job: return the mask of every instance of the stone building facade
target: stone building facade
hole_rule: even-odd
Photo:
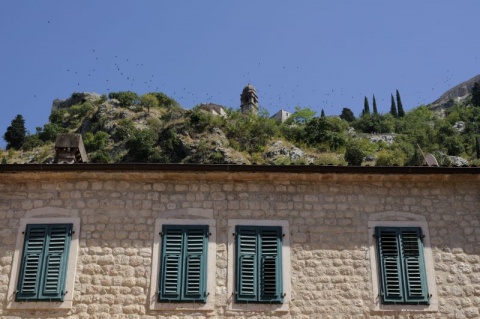
[[[225,165],[74,164],[70,165],[0,165],[0,318],[34,318],[278,318],[480,318],[480,168],[389,167],[245,166]],[[421,231],[421,256],[424,270],[418,280],[425,292],[418,302],[389,301],[384,289],[383,256],[379,251],[389,246],[378,244],[379,236],[387,243],[381,232],[393,230]],[[205,230],[203,256],[206,274],[201,282],[205,293],[197,297],[166,297],[160,301],[158,295],[163,286],[172,283],[167,269],[164,274],[162,264],[169,231],[196,230],[198,224]],[[35,259],[35,247],[25,256],[26,241],[41,237],[30,230],[53,226],[60,234],[62,225],[67,225],[68,253],[61,263],[65,268],[59,301],[45,291],[45,299],[33,300],[29,295],[28,276],[22,265],[23,260]],[[238,287],[241,246],[237,239],[252,229],[276,235],[261,237],[263,260],[257,271],[265,264],[275,265],[277,271],[268,289],[261,283],[256,287],[272,298],[249,302],[248,278]],[[408,247],[407,239],[402,237],[402,247]],[[410,291],[414,299],[416,291],[414,286]],[[28,283],[20,288],[19,279]],[[274,254],[270,254],[272,247],[278,248]],[[46,254],[48,259],[56,254]]]

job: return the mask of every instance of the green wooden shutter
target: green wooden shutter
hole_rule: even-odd
[[[403,291],[401,276],[400,253],[397,228],[376,227],[376,236],[378,245],[378,249],[381,287],[381,295],[383,303],[390,303],[403,302],[404,300],[402,291]]]
[[[73,225],[71,224],[56,224],[44,225],[30,224],[26,226],[25,236],[25,240],[16,297],[17,301],[37,300],[40,301],[63,301],[68,260],[68,256]]]
[[[208,232],[208,226],[204,225],[163,225],[162,232],[163,235],[161,257],[161,267],[159,281],[159,289],[158,300],[161,302],[187,302],[191,301],[206,302],[206,283]]]
[[[184,301],[193,300],[201,302],[206,302],[206,288],[207,250],[208,230],[208,226],[188,226],[185,230],[186,241],[185,258],[185,277],[182,296]]]
[[[395,303],[408,304],[428,304],[428,298],[427,285],[423,252],[423,246],[421,240],[421,229],[417,227],[376,227],[377,248],[379,263],[382,303],[389,304]]]
[[[281,247],[282,231],[281,227],[261,227],[259,231],[261,253],[260,268],[260,292],[259,301],[277,303],[281,302],[283,297],[282,288],[282,274],[281,251]]]
[[[421,228],[404,228],[400,230],[400,237],[402,245],[402,252],[404,272],[405,290],[405,301],[408,303],[420,303],[425,304],[429,302],[428,295],[428,291],[424,260]]]
[[[23,301],[31,299],[36,300],[39,294],[42,264],[45,248],[45,243],[47,235],[47,225],[27,225],[25,233],[25,238],[21,265],[16,297],[16,301]]]
[[[42,298],[54,300],[55,299],[63,301],[66,275],[67,269],[69,250],[73,224],[53,224],[48,226],[49,232],[46,245],[45,260],[45,268],[43,281]]]
[[[236,250],[236,302],[243,302],[270,303],[281,303],[283,300],[283,293],[281,255],[282,227],[260,226],[237,226],[236,231],[237,235]]]
[[[236,229],[237,236],[236,255],[236,301],[241,302],[253,302],[258,300],[257,279],[258,281],[257,262],[257,241],[258,227],[248,226],[237,226]]]
[[[180,296],[182,265],[183,232],[182,226],[168,225],[163,225],[162,233],[163,233],[161,260],[161,272],[159,287],[159,301],[179,300]]]

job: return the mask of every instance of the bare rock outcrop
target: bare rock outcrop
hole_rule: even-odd
[[[71,97],[64,100],[59,99],[55,99],[52,104],[52,111],[70,107],[77,104],[80,104],[86,101],[93,102],[98,101],[96,100],[102,99],[100,95],[96,93],[89,93],[83,92],[85,93],[73,93]]]
[[[447,91],[429,106],[430,109],[437,111],[450,107],[456,102],[462,101],[471,95],[472,89],[475,83],[476,82],[480,83],[480,74],[466,81],[459,84],[451,89]]]

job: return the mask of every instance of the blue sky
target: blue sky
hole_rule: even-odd
[[[272,114],[282,108],[293,112],[295,106],[310,107],[318,113],[324,108],[326,115],[339,115],[343,107],[350,107],[357,116],[362,109],[364,96],[371,100],[374,93],[380,113],[389,111],[391,94],[400,91],[404,108],[408,109],[432,102],[448,89],[480,73],[480,42],[478,38],[478,15],[480,11],[480,0],[386,0],[236,1],[129,1],[1,0],[0,8],[0,137],[17,114],[22,114],[30,132],[47,123],[53,99],[66,99],[74,92],[94,92],[105,94],[114,91],[130,90],[142,94],[153,91],[161,91],[174,98],[186,109],[201,103],[212,102],[235,108],[239,107],[242,88],[250,82],[258,89],[259,103]]]

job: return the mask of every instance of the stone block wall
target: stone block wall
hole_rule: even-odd
[[[205,173],[116,172],[52,173],[26,173],[1,174],[0,184],[0,318],[127,318],[131,319],[176,318],[446,318],[480,318],[480,205],[479,178],[475,176],[444,176],[428,175],[410,176],[302,174],[209,172]],[[214,310],[205,312],[185,311],[152,311],[149,307],[149,295],[155,220],[159,218],[197,218],[203,215],[215,218],[217,230],[216,243],[216,285]],[[10,280],[17,230],[22,217],[80,217],[79,253],[76,271],[73,308],[65,310],[24,310],[6,309],[7,291]],[[373,311],[373,294],[368,221],[379,214],[395,216],[395,220],[405,220],[404,213],[422,218],[428,223],[435,274],[438,309],[432,312],[412,311]],[[291,299],[288,312],[246,310],[240,312],[229,309],[227,294],[227,224],[229,219],[288,220],[289,224],[291,256]]]

